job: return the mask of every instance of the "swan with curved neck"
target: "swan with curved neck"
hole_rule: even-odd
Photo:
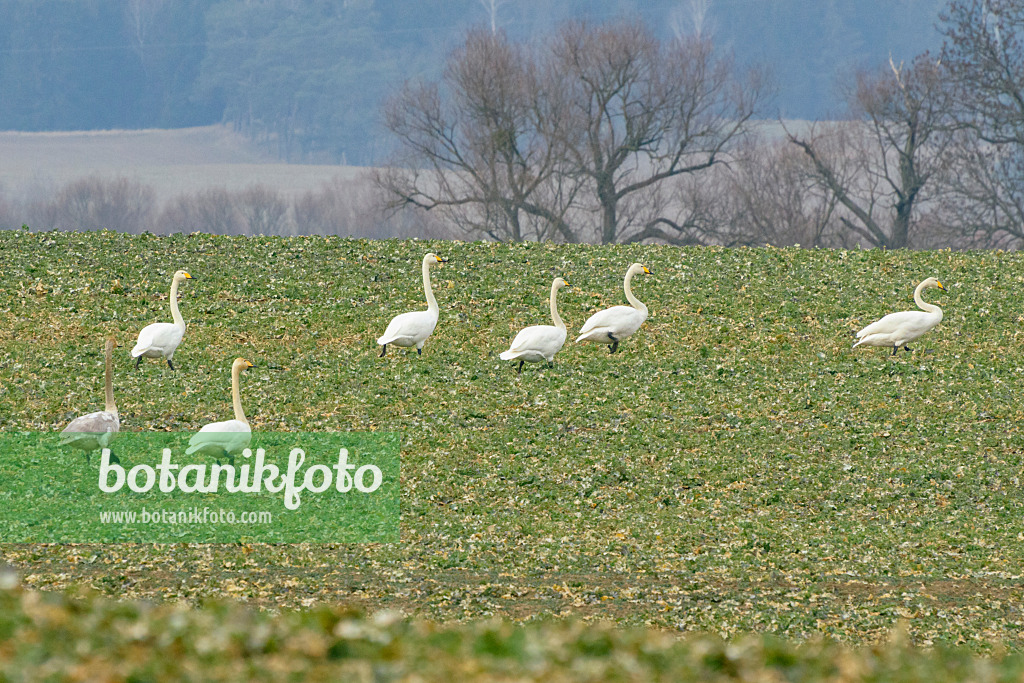
[[[889,314],[865,327],[856,334],[858,341],[852,346],[856,347],[860,345],[882,347],[893,347],[892,356],[896,354],[901,345],[905,350],[910,351],[908,344],[919,338],[939,324],[943,318],[942,308],[924,301],[921,295],[926,289],[935,288],[946,291],[940,281],[933,277],[929,277],[917,286],[914,293],[914,300],[921,311],[904,311]]]
[[[232,399],[234,419],[204,425],[190,440],[186,455],[198,452],[213,456],[219,464],[221,457],[228,459],[233,465],[235,455],[249,446],[251,439],[251,427],[243,411],[240,396],[240,377],[242,372],[254,366],[250,361],[237,357],[232,364]]]
[[[383,347],[379,357],[384,357],[388,344],[406,348],[415,347],[420,356],[425,342],[435,329],[439,315],[439,309],[432,290],[430,274],[430,266],[448,261],[432,253],[427,253],[422,260],[422,277],[428,307],[426,311],[417,311],[399,314],[391,320],[383,335],[377,339],[377,343]]]
[[[624,279],[624,291],[630,306],[616,306],[597,312],[584,323],[576,342],[588,342],[611,345],[609,353],[615,353],[618,349],[619,342],[636,332],[648,316],[648,308],[633,295],[631,287],[632,279],[637,274],[651,275],[651,271],[645,266],[639,263],[633,263],[628,270]]]
[[[135,347],[131,350],[131,355],[137,359],[135,365],[137,369],[142,358],[164,358],[170,368],[174,370],[172,359],[176,349],[182,341],[186,328],[185,323],[180,313],[177,300],[177,296],[179,283],[187,279],[193,279],[189,273],[183,270],[178,270],[173,275],[170,293],[170,304],[173,323],[155,323],[147,326],[140,331]]]
[[[567,334],[567,329],[558,312],[557,305],[557,294],[560,289],[569,285],[562,277],[556,277],[552,283],[550,295],[550,308],[553,325],[538,325],[525,328],[516,335],[509,349],[498,356],[503,360],[519,360],[517,374],[521,374],[524,362],[539,362],[545,360],[549,363],[553,363],[553,356],[563,347]]]
[[[88,464],[92,451],[109,447],[110,442],[119,430],[119,415],[114,398],[112,382],[112,353],[116,344],[113,339],[107,339],[105,346],[105,409],[77,417],[61,432],[60,445],[67,445],[83,451]],[[120,462],[112,453],[111,461]]]

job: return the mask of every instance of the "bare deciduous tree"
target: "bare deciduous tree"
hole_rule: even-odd
[[[973,127],[984,141],[995,144],[1012,143],[1024,146],[1024,6],[1024,0],[954,0],[946,11],[940,15],[941,29],[946,39],[941,56],[944,65],[957,87],[961,122]]]
[[[942,60],[956,89],[957,101],[956,116],[962,130],[955,153],[955,160],[943,180],[944,192],[938,209],[939,223],[957,234],[949,236],[963,246],[1018,248],[1024,244],[1024,79],[1024,0],[955,0],[941,16],[943,33],[946,39],[942,52]]]
[[[1016,249],[1024,245],[1024,148],[1011,143],[999,144],[989,143],[972,134],[964,134],[952,156],[954,161],[940,180],[942,188],[933,215],[938,246],[955,246],[965,248],[993,248]]]
[[[167,234],[181,232],[201,232],[228,235],[246,234],[246,225],[235,204],[232,194],[223,188],[213,188],[194,194],[182,194],[168,202],[157,221],[157,231]]]
[[[438,239],[450,239],[456,236],[433,216],[410,208],[400,208],[382,216],[378,208],[387,201],[382,195],[384,191],[369,176],[362,175],[353,178],[335,177],[329,182],[323,183],[319,189],[306,192],[295,200],[292,206],[296,231],[300,234],[331,235],[341,235],[377,239],[420,237]]]
[[[23,223],[25,219],[24,217],[20,219],[16,217],[18,213],[14,202],[10,197],[5,187],[0,183],[0,229],[14,229],[20,227]]]
[[[952,122],[952,97],[940,63],[926,53],[916,58],[910,67],[890,62],[888,69],[858,74],[850,105],[853,123],[822,128],[828,132],[827,137],[789,135],[789,140],[803,150],[812,163],[820,183],[831,192],[849,214],[840,217],[846,228],[869,245],[890,248],[910,247],[912,221],[925,187],[947,162],[947,153],[955,137],[955,128]]]
[[[149,229],[156,206],[155,191],[150,187],[126,178],[106,179],[99,176],[89,176],[64,185],[52,198],[37,203],[30,210],[36,227],[47,229],[76,230],[98,230],[105,229],[123,232],[136,233]]]
[[[168,0],[126,0],[124,7],[124,19],[133,48],[141,58],[144,69],[148,64],[146,49],[150,42],[150,36],[158,16]]]
[[[667,194],[659,185],[668,179],[712,168],[743,134],[765,87],[762,77],[753,71],[740,83],[729,60],[715,58],[709,42],[685,39],[664,46],[638,23],[617,23],[596,27],[571,22],[542,48],[528,52],[499,35],[471,32],[464,47],[453,55],[441,83],[409,85],[384,108],[386,125],[400,139],[405,155],[377,178],[396,200],[392,205],[413,205],[427,210],[442,209],[469,234],[505,241],[541,240],[618,242],[654,239],[687,244],[684,228],[652,207],[667,206]],[[596,230],[588,220],[595,212],[600,218]]]
[[[715,29],[714,23],[710,18],[710,11],[713,0],[681,0],[680,4],[669,12],[669,24],[674,35],[678,39],[682,39],[688,35],[692,35],[699,39],[708,39],[712,37]]]
[[[451,56],[441,83],[408,84],[384,106],[385,125],[402,143],[403,155],[377,175],[377,181],[394,198],[389,208],[411,205],[428,211],[439,210],[466,231],[503,241],[550,238],[553,231],[563,241],[579,241],[564,219],[576,189],[569,175],[559,174],[563,156],[549,130],[558,115],[551,112],[539,71],[522,48],[511,43],[504,35],[477,31],[469,32],[465,45]]]
[[[247,188],[237,195],[235,199],[236,206],[248,229],[246,234],[271,235],[284,235],[293,234],[292,226],[288,220],[289,204],[276,190],[261,184],[256,184]]]
[[[501,7],[506,4],[507,0],[478,0],[488,15],[489,26],[491,34],[496,34],[498,26],[498,14]]]
[[[720,204],[729,212],[716,222],[713,234],[721,244],[757,246],[764,245],[818,247],[837,246],[837,200],[835,194],[823,189],[805,155],[787,140],[777,141],[759,141],[746,144],[737,152],[735,162],[722,172]]]
[[[732,144],[742,136],[765,90],[762,75],[752,71],[741,83],[734,77],[735,69],[730,60],[715,58],[710,42],[697,39],[677,39],[665,47],[640,23],[618,23],[594,28],[578,22],[565,26],[556,39],[553,51],[556,72],[562,75],[561,85],[553,92],[571,171],[590,180],[600,218],[598,240],[603,243],[652,238],[673,242],[683,238],[664,216],[651,217],[642,225],[620,219],[619,210],[623,200],[677,176],[704,171],[719,162]]]

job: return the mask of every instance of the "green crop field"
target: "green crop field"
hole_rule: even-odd
[[[114,385],[124,431],[189,430],[230,416],[230,362],[241,355],[257,365],[242,380],[243,403],[255,431],[386,430],[402,435],[401,543],[379,545],[85,545],[3,545],[0,556],[19,570],[26,588],[88,588],[112,596],[197,604],[223,596],[273,611],[333,605],[370,612],[385,608],[425,621],[533,620],[553,616],[731,638],[755,631],[801,642],[819,636],[859,647],[883,641],[898,623],[916,646],[965,644],[978,653],[1024,646],[1024,503],[1020,485],[1024,452],[1024,256],[1018,253],[625,247],[289,238],[40,233],[0,232],[0,430],[59,430],[75,415],[102,408],[103,337],[116,336]],[[913,286],[934,274],[948,289],[924,294],[946,312],[944,322],[905,352],[851,347],[854,331],[889,311],[913,309]],[[597,309],[623,303],[622,275],[637,260],[654,272],[634,279],[633,291],[652,311],[647,323],[612,356],[604,346],[571,344],[572,334]],[[521,376],[497,357],[521,326],[550,323],[546,297],[557,274],[574,286],[558,299],[571,336],[552,368],[527,364]],[[425,307],[418,263],[427,250],[451,259],[432,273],[442,317],[422,356],[392,347],[382,359],[375,341],[394,314]],[[170,320],[167,296],[171,274],[182,267],[195,277],[181,285],[181,310],[189,326],[172,371],[153,359],[134,370],[128,351],[144,324]]]

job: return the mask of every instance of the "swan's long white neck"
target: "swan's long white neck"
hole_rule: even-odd
[[[232,367],[232,395],[234,414],[235,419],[248,425],[249,424],[244,414],[240,398],[240,390],[239,388],[240,376],[243,366],[240,364]]]
[[[430,258],[425,257],[422,264],[423,283],[428,306],[428,310],[436,314],[439,311],[438,306],[432,290],[430,275]]]
[[[112,382],[112,345],[108,343],[105,350],[105,411],[116,415],[118,413],[114,398]]]
[[[180,313],[178,306],[178,297],[177,297],[179,281],[177,278],[173,278],[170,293],[170,302],[172,317],[174,324],[183,330],[185,329],[185,323]]]
[[[553,320],[554,326],[564,331],[567,327],[559,315],[557,308],[557,293],[560,288],[559,283],[556,279],[552,286],[550,296],[550,307],[551,315]]]
[[[633,295],[631,288],[631,282],[633,277],[637,272],[641,272],[639,268],[630,267],[625,277],[624,284],[624,289],[625,295],[630,304],[636,309],[646,314],[648,310],[646,306]]]
[[[923,310],[933,315],[937,315],[940,321],[943,315],[942,309],[938,306],[927,302],[922,299],[922,294],[925,288],[925,282],[923,282],[915,288],[914,297],[915,303]]]

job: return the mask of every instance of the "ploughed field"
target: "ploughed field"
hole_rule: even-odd
[[[384,545],[82,545],[2,545],[0,557],[18,569],[27,588],[88,587],[111,596],[197,603],[223,596],[271,610],[339,604],[369,612],[389,608],[419,619],[448,622],[489,617],[525,622],[543,615],[733,636],[754,630],[802,640],[821,634],[857,645],[883,640],[898,623],[917,644],[967,643],[974,650],[1021,646],[1024,629],[1024,506],[1021,493],[1024,406],[1024,258],[1020,254],[586,246],[285,238],[0,232],[0,430],[59,430],[74,416],[103,407],[103,339],[116,336],[114,387],[124,431],[193,430],[230,415],[230,361],[239,355],[256,363],[242,380],[243,403],[254,431],[386,430],[402,435],[402,542]],[[851,347],[855,331],[888,312],[913,309],[913,286],[933,275],[948,289],[924,294],[946,312],[944,322],[905,352]],[[652,315],[612,356],[605,346],[571,344],[576,330],[597,309],[625,303],[621,278],[632,262],[643,262],[654,274],[634,278],[633,290]],[[571,336],[552,367],[528,363],[521,376],[498,356],[522,326],[551,323],[546,300],[555,275],[569,280],[558,301]],[[419,265],[428,250],[450,260],[431,272],[441,318],[422,355],[391,347],[382,359],[375,341],[395,313],[425,308]],[[167,293],[172,273],[181,267],[195,276],[179,290],[187,332],[170,368],[151,359],[135,370],[128,352],[143,325],[169,319]],[[69,466],[86,467],[80,455],[67,453]]]

